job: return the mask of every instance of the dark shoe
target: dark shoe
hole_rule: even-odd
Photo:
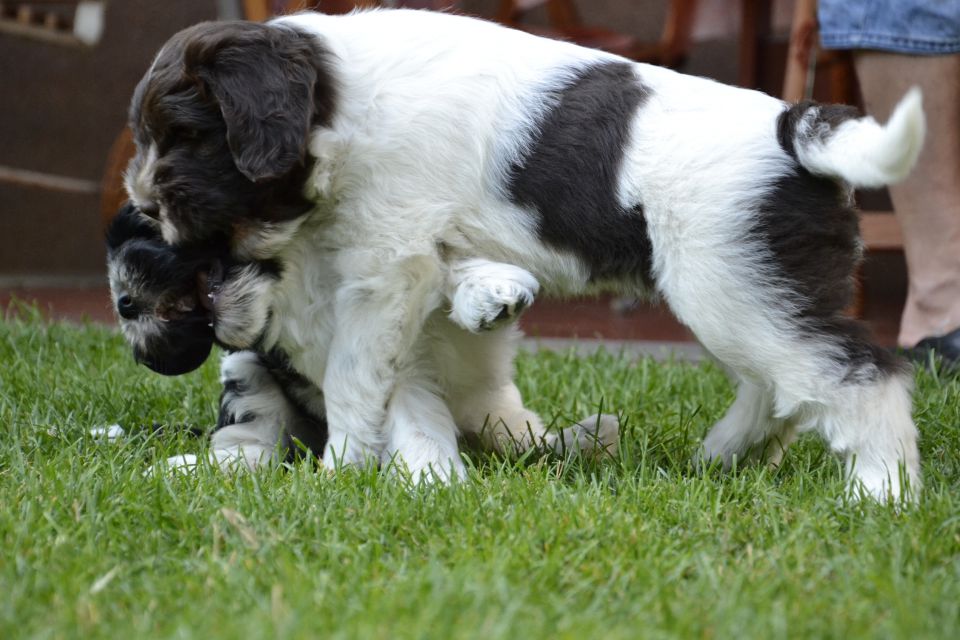
[[[958,328],[947,334],[941,336],[924,338],[913,347],[904,351],[912,359],[918,362],[925,363],[929,361],[931,352],[941,360],[945,369],[954,370],[960,368],[960,326]]]

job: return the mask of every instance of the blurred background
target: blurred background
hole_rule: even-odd
[[[380,2],[245,0],[91,0],[0,2],[0,309],[6,309],[12,300],[36,301],[51,318],[111,320],[105,284],[103,225],[123,198],[119,177],[131,149],[124,132],[127,105],[134,87],[160,46],[177,30],[202,20],[249,18],[261,21],[273,14],[311,7],[341,13],[357,6],[396,5],[459,11],[551,37],[564,38],[634,58],[795,100],[809,95],[822,100],[857,103],[858,95],[849,64],[842,55],[819,52],[808,0],[491,0]],[[538,301],[523,321],[528,334],[546,339],[571,337],[683,344],[690,338],[662,307],[627,300],[604,298],[563,302]],[[897,228],[884,193],[862,194],[861,205],[872,212],[864,224],[870,255],[861,275],[862,294],[854,313],[865,316],[882,342],[892,345],[906,285]]]

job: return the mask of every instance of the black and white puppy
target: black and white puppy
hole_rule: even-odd
[[[321,456],[328,438],[323,391],[295,369],[281,349],[258,350],[259,336],[248,349],[234,350],[229,338],[263,323],[258,297],[246,287],[253,273],[260,284],[281,278],[276,266],[264,261],[239,263],[212,245],[207,252],[168,245],[134,208],[126,205],[113,220],[107,232],[109,282],[121,329],[133,349],[136,359],[159,373],[174,375],[196,369],[206,358],[215,343],[230,351],[221,360],[222,391],[218,421],[210,439],[209,461],[228,470],[240,463],[250,468],[276,462],[298,451],[300,444]],[[538,417],[518,404],[483,404],[484,385],[492,385],[496,391],[491,397],[520,398],[511,381],[511,367],[488,372],[468,367],[466,376],[454,373],[439,381],[436,371],[456,365],[465,353],[458,337],[479,331],[516,336],[515,319],[533,300],[539,286],[531,275],[512,266],[473,260],[451,269],[452,289],[449,317],[432,319],[424,336],[434,336],[405,367],[402,383],[388,405],[388,439],[381,462],[403,462],[417,479],[445,479],[464,471],[456,446],[457,435],[478,435],[480,442],[501,450],[541,445],[560,453],[600,448],[609,453],[617,450],[618,422],[613,416],[594,417],[556,433],[547,433]],[[172,468],[189,468],[198,463],[194,455],[180,455],[167,461]],[[419,406],[431,406],[436,414],[420,425],[413,411]],[[449,403],[462,419],[452,432],[436,431],[453,419]],[[444,457],[419,455],[421,451],[445,446]],[[465,408],[463,397],[481,400]],[[491,341],[499,349],[503,337]],[[480,385],[479,395],[471,386]]]
[[[507,333],[450,335],[433,319],[457,265],[479,258],[518,266],[533,274],[549,296],[607,291],[659,294],[713,355],[727,367],[739,387],[737,400],[702,443],[706,457],[728,463],[767,443],[775,460],[799,432],[817,432],[846,460],[851,484],[880,499],[920,489],[916,430],[911,418],[910,375],[904,364],[870,342],[862,325],[844,316],[861,250],[851,187],[885,185],[908,174],[922,145],[925,127],[919,92],[908,93],[885,127],[845,107],[783,101],[464,17],[418,11],[373,11],[340,16],[303,13],[266,23],[203,23],[177,34],[164,46],[134,93],[130,119],[139,150],[126,175],[130,198],[174,246],[226,237],[233,257],[276,260],[283,267],[280,279],[250,278],[249,289],[260,300],[262,324],[231,342],[259,337],[262,349],[282,348],[296,370],[323,389],[330,436],[325,458],[354,463],[383,452],[390,428],[389,407],[399,390],[408,419],[446,431],[452,422],[438,415],[434,380],[460,390],[459,376],[479,375],[485,382],[449,405],[523,407],[512,385],[496,390],[516,348]],[[418,352],[450,339],[461,347],[459,358],[420,358]],[[415,452],[441,466],[448,451],[425,446]],[[412,362],[434,362],[429,374],[409,373]]]
[[[214,343],[214,334],[209,306],[203,296],[201,284],[204,275],[216,269],[219,258],[193,255],[186,251],[173,249],[163,241],[155,227],[142,217],[133,206],[127,204],[115,216],[107,230],[108,274],[114,307],[120,319],[123,332],[134,350],[134,358],[160,373],[174,375],[194,370],[206,360]]]
[[[193,371],[205,361],[215,343],[230,350],[233,343],[218,340],[216,333],[247,336],[249,322],[263,324],[263,318],[250,318],[261,310],[256,289],[249,284],[280,280],[280,266],[269,260],[238,261],[231,256],[226,243],[214,241],[186,246],[172,246],[163,240],[158,229],[133,206],[128,203],[113,218],[107,230],[108,277],[112,299],[123,333],[132,347],[137,361],[162,374],[177,375]],[[254,338],[244,337],[244,341],[249,347]]]
[[[114,308],[125,336],[133,350],[135,359],[160,374],[176,375],[192,371],[207,359],[216,340],[215,323],[243,322],[242,314],[250,301],[232,300],[232,280],[248,272],[240,265],[231,265],[229,255],[208,246],[206,251],[177,249],[164,242],[155,226],[148,224],[132,205],[124,205],[107,229],[108,274]],[[239,461],[253,467],[299,451],[295,440],[321,456],[327,439],[322,393],[290,367],[281,353],[229,352],[221,362],[222,391],[217,422],[211,438],[210,458],[225,467]],[[169,461],[174,467],[196,465],[196,457],[185,454]],[[255,264],[260,272],[276,275],[268,265]]]

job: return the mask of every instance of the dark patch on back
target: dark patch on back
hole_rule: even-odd
[[[802,329],[821,336],[828,336],[842,347],[843,359],[841,363],[849,368],[848,379],[858,379],[875,365],[880,373],[891,373],[902,368],[901,361],[888,351],[874,344],[864,324],[847,316],[845,312],[852,304],[855,287],[855,270],[862,256],[858,215],[844,186],[830,179],[817,177],[798,167],[793,173],[779,178],[761,205],[753,232],[769,249],[774,269],[786,287],[796,294],[790,302],[798,305],[796,317]]]
[[[855,107],[847,105],[822,104],[808,100],[793,105],[779,115],[777,121],[777,138],[780,145],[792,158],[797,159],[795,143],[798,139],[797,134],[797,128],[809,110],[816,109],[816,113],[809,128],[801,140],[802,142],[811,141],[815,139],[826,140],[841,123],[860,117],[860,111]]]
[[[618,62],[594,65],[579,71],[568,85],[556,92],[556,104],[538,125],[539,136],[533,143],[527,156],[510,167],[507,190],[511,203],[534,209],[539,213],[538,232],[544,242],[558,249],[573,252],[589,266],[591,280],[634,279],[649,285],[652,251],[642,207],[625,210],[617,201],[617,186],[625,147],[628,141],[632,119],[648,94],[635,75],[631,64]]]

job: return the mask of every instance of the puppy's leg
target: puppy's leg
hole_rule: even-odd
[[[850,490],[855,497],[860,490],[879,500],[898,499],[909,491],[908,497],[915,499],[921,487],[916,429],[911,416],[911,378],[908,372],[880,351],[852,344],[848,333],[821,336],[821,352],[809,359],[796,356],[789,370],[771,367],[768,373],[773,395],[756,403],[756,407],[770,410],[770,419],[759,421],[750,439],[742,440],[741,453],[763,454],[770,463],[779,464],[783,453],[798,431],[815,431],[824,438],[832,450],[844,457]],[[708,452],[717,449],[716,443],[728,433],[725,417],[705,439],[704,446]],[[730,414],[734,413],[742,396],[738,396]]]
[[[450,319],[456,324],[471,332],[487,330],[516,320],[526,307],[531,305],[539,289],[539,284],[532,274],[521,268],[508,264],[493,262],[482,259],[468,259],[455,262],[450,266],[447,277],[447,296],[451,304]]]
[[[501,452],[520,453],[538,445],[559,454],[573,454],[594,451],[602,451],[614,456],[618,448],[619,440],[619,422],[615,415],[603,414],[594,415],[560,431],[547,431],[539,415],[525,407],[519,390],[511,380],[490,380],[490,385],[459,395],[453,409],[459,417],[457,422],[464,430],[479,435],[486,446]]]
[[[722,419],[713,426],[703,442],[703,454],[707,460],[720,460],[727,470],[737,461],[741,462],[760,457],[775,465],[779,464],[786,449],[792,441],[792,431],[787,420],[773,416],[773,394],[771,390],[731,372],[731,377],[738,385],[736,399]]]
[[[284,456],[283,447],[287,445],[284,425],[297,421],[296,411],[256,353],[247,350],[224,355],[221,365],[221,381],[223,385],[217,427],[212,435],[208,452],[209,462],[225,470],[234,470],[245,467],[250,469],[279,462]],[[167,467],[174,470],[190,469],[200,462],[194,455],[180,455],[167,459]]]
[[[442,280],[438,263],[434,257],[415,256],[390,264],[382,264],[366,256],[341,256],[341,271],[349,276],[337,292],[335,306],[336,325],[322,386],[326,399],[329,439],[323,463],[331,468],[339,464],[360,464],[366,459],[378,460],[388,440],[384,428],[387,406],[395,385],[398,371],[409,362],[412,347],[420,335],[427,316],[441,304]]]
[[[488,443],[502,450],[507,446],[527,448],[536,442],[557,448],[591,448],[597,441],[597,430],[609,435],[610,420],[585,421],[560,434],[545,434],[540,418],[525,408],[511,379],[515,349],[510,332],[502,334],[495,329],[515,320],[525,307],[531,303],[539,285],[531,274],[515,266],[478,259],[454,262],[447,272],[447,296],[451,304],[449,319],[471,332],[490,331],[501,335],[479,340],[485,347],[471,348],[471,338],[436,314],[427,322],[414,365],[402,371],[388,407],[386,426],[389,439],[383,459],[404,464],[416,480],[446,480],[464,473],[456,439],[458,429],[442,392],[431,380],[437,378],[435,367],[446,370],[439,378],[454,387],[466,368],[468,380],[453,397],[453,404],[457,406],[465,431],[480,431],[487,421]],[[448,361],[444,363],[430,362],[433,358]]]
[[[910,376],[895,359],[866,339],[862,325],[838,315],[824,320],[798,319],[773,301],[790,297],[790,290],[764,290],[766,283],[753,282],[748,296],[738,290],[705,298],[691,287],[661,285],[677,315],[692,329],[706,348],[743,379],[760,381],[743,388],[729,414],[711,431],[704,444],[705,452],[727,461],[735,454],[746,454],[752,445],[768,441],[767,459],[776,462],[795,432],[816,431],[845,459],[852,491],[861,488],[876,499],[900,498],[907,482],[914,498],[920,487],[916,430],[910,414]],[[724,273],[725,264],[711,264],[720,281],[743,282],[742,274]]]
[[[416,372],[408,370],[401,373],[401,379],[396,386],[387,409],[386,428],[388,439],[382,460],[385,464],[402,465],[410,474],[414,482],[447,482],[454,478],[462,478],[465,474],[465,467],[459,455],[457,436],[458,430],[451,413],[435,385]]]
[[[469,333],[449,323],[431,326],[437,364],[451,411],[458,426],[465,432],[479,436],[484,446],[502,452],[522,452],[534,446],[542,446],[558,453],[600,450],[615,453],[619,437],[619,424],[617,418],[609,415],[593,416],[559,432],[548,432],[539,416],[525,406],[518,388],[513,382],[514,370],[513,364],[521,335],[515,326],[509,325],[479,334]]]
[[[817,429],[833,449],[844,457],[851,490],[855,497],[861,488],[865,493],[881,500],[889,498],[895,500],[905,496],[915,500],[921,488],[917,434],[911,415],[911,399],[912,377],[906,372],[870,372],[861,380],[848,382],[823,408],[817,424]]]
[[[235,349],[248,349],[253,347],[261,336],[269,320],[272,289],[278,278],[277,273],[265,263],[250,262],[230,268],[223,282],[213,285],[208,295],[216,311],[215,332],[220,343]]]
[[[616,450],[619,438],[619,424],[616,417],[608,415],[593,416],[559,432],[547,432],[539,416],[525,407],[513,380],[513,364],[519,336],[514,327],[507,327],[533,302],[540,286],[533,275],[517,266],[480,259],[468,259],[452,263],[447,276],[447,296],[451,303],[450,321],[472,333],[495,330],[489,338],[450,335],[450,342],[457,346],[458,357],[472,361],[470,381],[454,394],[458,423],[467,431],[482,434],[487,445],[498,450],[525,450],[534,445],[544,446],[557,451],[584,451],[600,448],[612,453]],[[462,372],[450,371],[448,379],[455,379]]]
[[[488,387],[460,395],[452,408],[458,417],[457,422],[465,431],[479,435],[485,446],[491,449],[502,452],[521,452],[544,443],[548,434],[541,418],[534,412],[525,407],[516,385],[509,381],[503,381],[498,386],[493,380]]]

